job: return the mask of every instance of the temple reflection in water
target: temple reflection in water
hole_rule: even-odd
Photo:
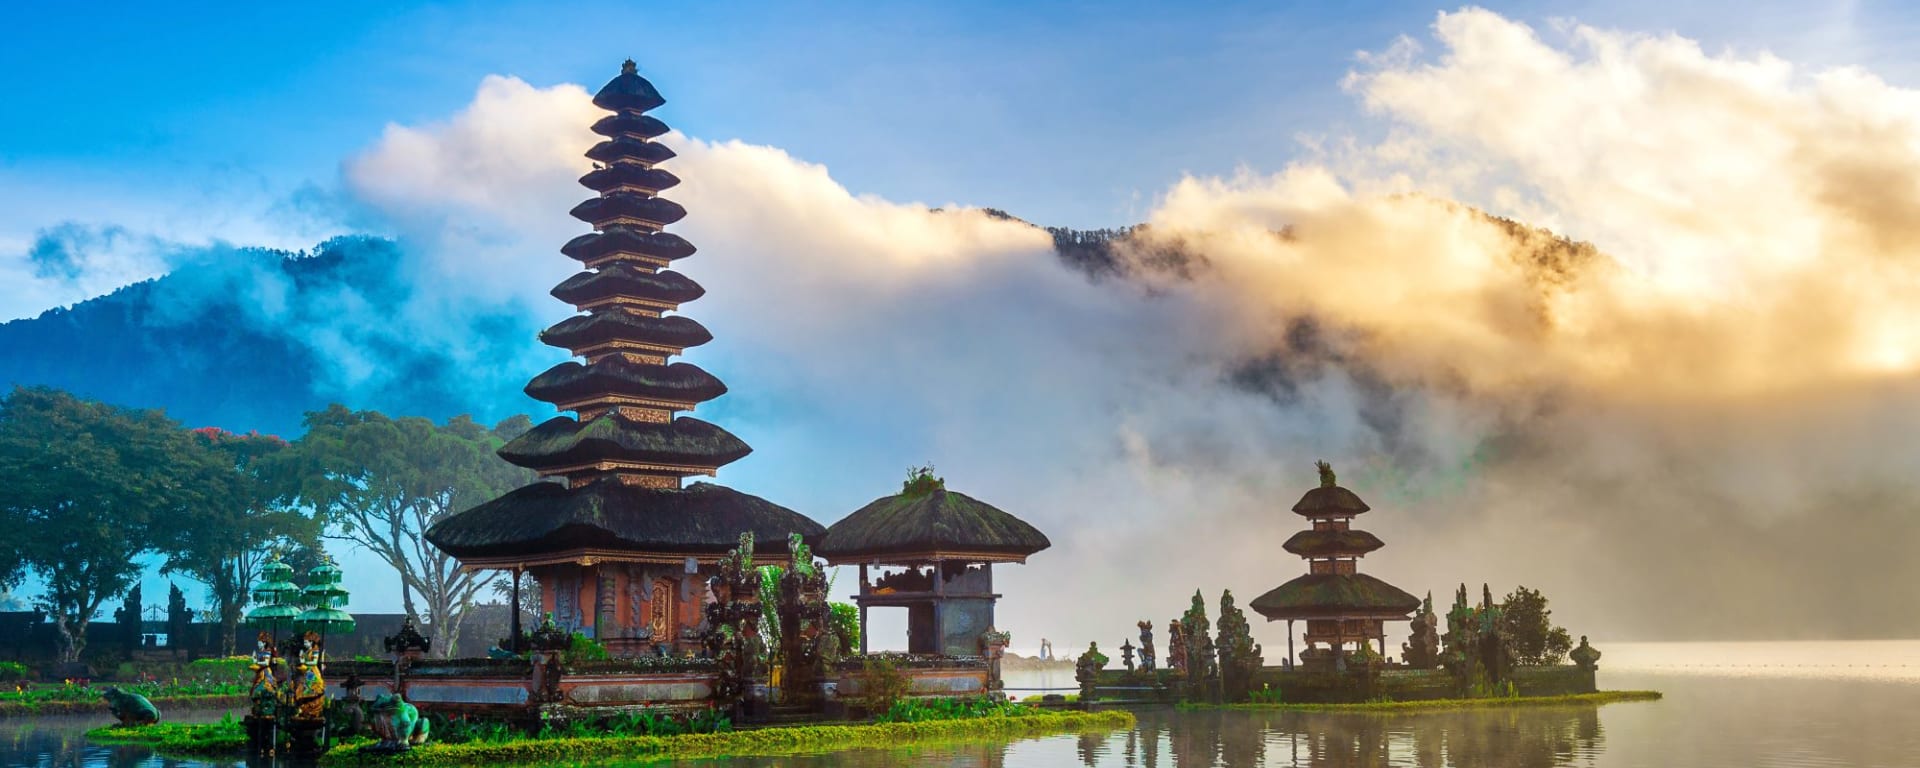
[[[1077,748],[1083,765],[1105,768],[1251,768],[1270,765],[1310,766],[1314,768],[1384,768],[1391,765],[1424,768],[1545,768],[1568,765],[1599,752],[1602,734],[1597,707],[1570,707],[1495,709],[1388,715],[1333,713],[1228,711],[1218,712],[1142,713],[1137,729],[1101,737],[1082,736]]]

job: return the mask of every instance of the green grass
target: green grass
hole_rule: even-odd
[[[1562,695],[1459,699],[1442,699],[1403,701],[1382,701],[1359,703],[1250,703],[1217,705],[1207,704],[1181,704],[1182,710],[1209,710],[1213,709],[1328,712],[1389,713],[1497,708],[1603,704],[1621,702],[1658,700],[1663,697],[1659,691],[1631,690]]]
[[[752,730],[658,736],[583,735],[547,738],[478,739],[458,744],[433,742],[398,756],[361,753],[372,742],[363,740],[336,748],[321,759],[322,766],[390,765],[443,766],[570,761],[639,760],[826,752],[850,748],[895,746],[909,742],[1029,736],[1086,730],[1105,730],[1130,727],[1136,722],[1130,712],[1116,711],[1097,712],[1042,712],[943,720],[852,725],[784,726]],[[245,726],[230,715],[221,722],[202,724],[163,723],[141,727],[108,726],[87,731],[86,737],[96,742],[147,745],[162,753],[189,755],[240,755],[246,750]]]
[[[149,745],[157,750],[171,753],[203,755],[235,754],[243,752],[247,745],[247,738],[243,724],[230,716],[220,722],[203,724],[159,723],[147,726],[122,727],[117,725],[88,730],[85,735],[90,740],[102,743]]]
[[[337,749],[322,757],[321,766],[389,765],[418,766],[486,765],[569,761],[654,760],[828,752],[850,748],[898,746],[908,742],[988,737],[1018,737],[1084,730],[1106,730],[1133,726],[1135,717],[1124,711],[1060,712],[904,723],[772,727],[753,730],[671,736],[588,737],[451,744],[430,743],[397,756],[366,754],[357,746]]]
[[[96,693],[90,698],[57,698],[0,700],[0,718],[49,715],[106,713],[111,711],[109,704]],[[182,695],[149,697],[150,701],[165,715],[169,709],[213,709],[243,707],[250,703],[246,693],[232,694]]]

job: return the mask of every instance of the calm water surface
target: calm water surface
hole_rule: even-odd
[[[1558,766],[1779,766],[1847,766],[1901,768],[1920,766],[1920,641],[1858,643],[1648,644],[1603,646],[1602,688],[1653,688],[1667,693],[1664,701],[1613,705],[1388,715],[1233,712],[1207,713],[1144,712],[1136,729],[1092,735],[1068,735],[1009,742],[972,742],[898,750],[858,750],[818,755],[683,762],[677,764],[737,768],[783,766],[950,766],[1070,768],[1236,768],[1244,766],[1523,768]],[[106,720],[105,716],[0,722],[0,766],[225,766],[239,763],[171,760],[138,748],[89,745],[79,733]],[[1070,685],[1069,672],[1012,679],[1010,685]]]

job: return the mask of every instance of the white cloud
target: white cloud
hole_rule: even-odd
[[[1277,545],[1301,523],[1284,510],[1313,479],[1309,461],[1329,457],[1380,511],[1363,520],[1390,544],[1365,567],[1420,593],[1466,580],[1545,587],[1572,628],[1596,636],[1913,630],[1917,604],[1863,606],[1831,598],[1863,580],[1920,579],[1912,560],[1879,543],[1920,535],[1901,500],[1916,490],[1900,457],[1916,423],[1913,208],[1919,140],[1914,95],[1856,71],[1807,73],[1766,54],[1708,54],[1690,41],[1570,26],[1555,39],[1483,10],[1441,15],[1427,54],[1411,44],[1366,59],[1349,87],[1394,129],[1379,146],[1332,141],[1330,154],[1275,174],[1183,180],[1158,200],[1141,256],[1177,250],[1202,258],[1180,276],[1139,261],[1140,282],[1090,282],[1060,265],[1041,231],[983,214],[853,195],[818,167],[773,148],[669,135],[689,219],[673,228],[702,248],[682,269],[711,290],[685,311],[714,330],[718,341],[689,355],[735,388],[701,413],[737,430],[760,450],[721,478],[828,521],[889,490],[907,464],[933,459],[953,484],[1040,524],[1057,546],[1007,573],[1002,622],[1026,640],[1122,637],[1139,617],[1165,621],[1195,588],[1236,587],[1241,603],[1303,569]],[[349,185],[409,242],[422,305],[442,326],[417,343],[458,343],[463,309],[511,306],[551,322],[568,312],[543,292],[575,268],[556,248],[586,227],[569,219],[595,116],[582,89],[489,77],[469,108],[439,124],[396,128],[346,166]],[[1456,199],[1592,240],[1598,252],[1483,217]],[[1277,629],[1255,627],[1270,651],[1285,646]]]

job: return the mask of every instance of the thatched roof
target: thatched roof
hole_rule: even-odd
[[[594,96],[593,103],[602,109],[647,111],[663,105],[665,100],[651,83],[637,74],[637,67],[631,59],[623,63],[621,73],[605,84]]]
[[[696,321],[682,315],[652,317],[619,310],[605,310],[586,315],[578,315],[568,318],[541,332],[539,339],[546,344],[571,350],[615,340],[635,341],[679,349],[702,345],[712,340],[712,334]]]
[[[1421,605],[1421,600],[1375,577],[1364,574],[1309,574],[1291,580],[1251,601],[1248,606],[1270,620],[1336,618],[1403,618]]]
[[[524,390],[533,399],[556,404],[580,401],[594,395],[611,394],[677,402],[705,403],[724,394],[728,389],[719,379],[695,365],[684,363],[661,365],[630,362],[620,356],[611,356],[589,364],[570,361],[559,364],[533,378]]]
[[[1369,511],[1369,506],[1350,490],[1336,485],[1324,485],[1310,490],[1291,508],[1295,513],[1309,517],[1348,517]]]
[[[633,160],[648,164],[656,164],[677,156],[675,152],[663,144],[624,136],[620,136],[596,144],[586,152],[586,157],[598,162],[611,164],[624,160]]]
[[[647,138],[652,138],[667,133],[670,129],[665,123],[651,116],[622,113],[603,117],[591,126],[592,131],[603,136],[611,137],[622,134],[635,134]]]
[[[679,304],[695,300],[705,293],[705,289],[689,278],[670,270],[656,272],[633,266],[625,262],[614,262],[591,272],[579,272],[554,287],[550,294],[563,301],[577,305],[617,295],[621,295],[675,304]]]
[[[696,250],[694,245],[677,235],[665,232],[646,232],[623,228],[613,228],[606,231],[582,235],[571,240],[560,248],[563,254],[580,261],[592,261],[616,252],[636,253],[664,260],[675,260],[692,255]]]
[[[990,505],[960,493],[936,488],[915,493],[911,491],[875,500],[829,527],[814,551],[832,563],[876,560],[887,561],[889,557],[924,560],[937,556],[950,556],[955,559],[1018,561],[1051,545],[1046,536],[1028,523]]]
[[[576,218],[598,226],[619,217],[629,217],[664,226],[678,221],[686,216],[687,212],[683,206],[666,199],[632,192],[618,192],[599,197],[591,198],[574,207],[569,213]]]
[[[1385,545],[1379,538],[1369,532],[1358,530],[1306,530],[1294,534],[1283,545],[1283,549],[1290,553],[1304,557],[1319,557],[1348,556],[1365,554],[1381,548]]]
[[[596,169],[580,177],[579,182],[584,186],[600,192],[625,184],[658,191],[670,188],[680,183],[680,179],[671,172],[658,168],[648,168],[632,164],[619,164]]]
[[[552,481],[534,483],[444,519],[427,529],[426,540],[457,558],[528,558],[574,551],[653,553],[670,557],[693,555],[718,556],[735,546],[742,531],[754,533],[757,553],[774,557],[786,553],[788,534],[799,533],[808,541],[818,541],[825,531],[819,524],[790,509],[726,487],[702,482],[677,490],[642,488],[606,478],[573,489]]]
[[[703,420],[683,416],[666,423],[632,420],[614,411],[583,422],[564,416],[548,420],[500,448],[497,454],[513,464],[536,469],[567,466],[609,460],[715,468],[749,455],[752,449],[732,433]]]

